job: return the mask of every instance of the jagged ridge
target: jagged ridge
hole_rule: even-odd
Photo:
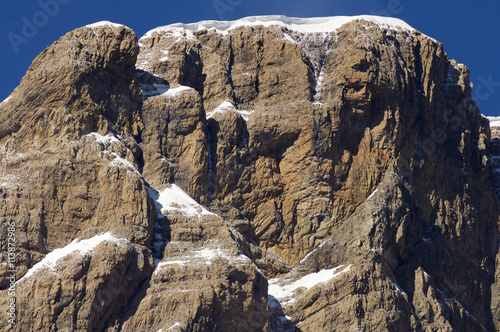
[[[441,44],[397,20],[370,17],[299,19],[274,17],[250,17],[234,22],[204,22],[188,25],[172,25],[150,31],[139,40],[129,28],[105,22],[83,27],[67,34],[37,57],[20,86],[0,106],[2,225],[15,221],[19,234],[18,279],[50,251],[109,231],[122,241],[102,241],[88,252],[57,261],[56,275],[46,269],[18,282],[18,303],[29,312],[43,312],[37,317],[20,315],[16,329],[61,330],[242,330],[346,330],[351,329],[412,331],[430,329],[493,330],[496,321],[489,307],[498,308],[496,296],[490,306],[497,250],[498,205],[489,177],[489,127],[472,100],[467,68],[447,59]],[[52,301],[53,306],[38,306],[38,298]],[[306,282],[314,277],[321,277],[320,284]]]

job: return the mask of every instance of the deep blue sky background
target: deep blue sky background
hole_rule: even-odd
[[[500,116],[500,2],[495,0],[482,1],[462,0],[449,1],[429,0],[270,0],[182,0],[142,1],[50,0],[20,1],[3,1],[0,5],[0,101],[6,98],[18,84],[34,58],[45,48],[67,32],[81,26],[103,20],[107,20],[125,25],[135,30],[139,37],[149,30],[158,26],[179,22],[189,23],[209,19],[235,20],[244,16],[278,14],[299,17],[305,17],[367,14],[398,17],[404,20],[413,27],[443,43],[449,57],[467,65],[471,71],[471,79],[475,86],[473,93],[484,115]],[[23,26],[25,21],[40,24],[39,30],[23,36]],[[14,34],[23,38],[28,37],[15,49],[9,40]],[[44,15],[41,3],[58,3],[58,8],[52,6],[50,15]]]

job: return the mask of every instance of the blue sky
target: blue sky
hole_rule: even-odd
[[[158,26],[179,22],[187,23],[210,19],[234,20],[245,16],[277,14],[299,17],[305,17],[366,14],[399,17],[415,28],[443,43],[449,57],[467,65],[471,71],[471,80],[475,86],[473,94],[483,114],[500,117],[500,26],[499,22],[500,2],[491,0],[474,2],[470,0],[442,1],[434,0],[281,0],[205,0],[201,1],[185,0],[140,1],[50,0],[21,1],[2,1],[0,8],[0,101],[7,97],[18,84],[34,58],[45,48],[67,32],[75,28],[98,21],[105,20],[124,24],[135,30],[139,37],[149,30]]]

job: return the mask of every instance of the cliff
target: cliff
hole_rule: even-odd
[[[8,227],[15,224],[17,324],[1,319],[0,328],[7,331],[492,331],[499,320],[498,280],[499,208],[492,168],[495,143],[490,147],[490,127],[472,99],[468,68],[448,58],[441,44],[398,20],[367,16],[305,19],[278,17],[252,17],[233,22],[211,21],[154,28],[139,40],[131,29],[108,22],[72,30],[39,55],[10,97],[0,104],[0,209],[3,269],[0,306],[9,302]]]

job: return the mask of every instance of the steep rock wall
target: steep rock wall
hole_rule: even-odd
[[[301,32],[285,26],[240,26],[227,31],[173,27],[153,30],[138,41],[131,29],[112,25],[81,28],[67,34],[38,57],[11,98],[0,105],[1,226],[14,221],[18,240],[18,279],[52,250],[110,231],[121,240],[100,244],[85,254],[70,256],[53,267],[19,281],[19,324],[10,329],[81,330],[208,330],[340,330],[456,330],[471,331],[494,330],[496,298],[491,296],[498,242],[498,204],[488,171],[490,128],[472,100],[468,69],[447,58],[442,45],[416,31],[356,20],[328,32]],[[35,302],[27,312],[20,308],[32,298],[46,299],[50,305]],[[2,277],[3,294],[7,292],[8,280]],[[32,316],[39,305],[45,314]],[[198,202],[188,200],[182,190]]]

